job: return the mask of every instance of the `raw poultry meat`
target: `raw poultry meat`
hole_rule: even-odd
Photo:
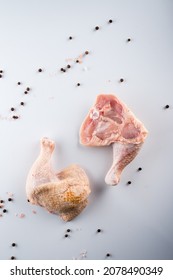
[[[144,126],[135,116],[126,105],[115,96],[113,95],[106,95],[102,94],[97,96],[96,102],[90,110],[83,123],[80,129],[80,140],[81,144],[88,146],[105,146],[113,144],[113,163],[105,178],[105,182],[109,185],[115,185],[119,182],[121,173],[126,166],[128,164],[135,158],[139,151],[148,133],[148,132]]]
[[[71,220],[81,213],[81,212],[86,206],[88,202],[88,197],[90,193],[90,187],[88,178],[86,174],[83,169],[79,166],[75,164],[71,165],[65,169],[57,173],[52,170],[50,161],[55,147],[55,142],[47,138],[43,138],[41,141],[41,149],[40,154],[32,166],[28,175],[26,185],[26,189],[27,197],[30,203],[42,206],[52,213],[59,214],[61,218],[65,221]]]

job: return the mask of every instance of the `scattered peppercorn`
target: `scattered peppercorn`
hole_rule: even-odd
[[[11,256],[11,260],[15,260],[16,258],[13,256]]]
[[[70,66],[68,63],[67,68],[71,68],[71,64]]]
[[[143,169],[140,167],[139,166],[138,171],[141,171]]]
[[[132,40],[129,38],[128,37],[127,42],[130,42]]]
[[[38,70],[38,72],[42,72],[43,71],[40,67]]]
[[[3,209],[3,213],[6,213],[8,211],[5,209]]]
[[[163,108],[167,109],[171,106],[167,105],[164,105],[166,106]]]
[[[111,19],[110,18],[109,23],[112,23],[114,21]]]
[[[24,106],[25,103],[24,102],[20,102],[20,105]]]
[[[13,107],[12,106],[11,111],[14,111],[16,109]]]
[[[107,252],[106,257],[110,257],[111,255],[112,254],[108,253]]]
[[[3,77],[0,73],[0,78],[2,78]]]
[[[128,181],[127,184],[130,185],[131,183],[131,181]]]
[[[4,200],[0,200],[0,203],[4,203]]]
[[[12,247],[15,247],[16,245],[16,243],[12,243]]]
[[[72,40],[74,38],[71,36],[69,36],[69,40]]]
[[[13,118],[14,119],[18,119],[19,117],[14,115]]]
[[[88,55],[89,53],[89,51],[85,51],[85,54]]]
[[[79,60],[77,58],[76,63],[79,63]]]
[[[65,238],[69,237],[69,235],[67,234],[65,234]]]
[[[99,30],[99,26],[97,26],[96,25],[95,30]]]
[[[123,82],[125,80],[122,78],[121,77],[120,82]]]
[[[71,232],[71,230],[69,229],[67,229],[67,232]]]
[[[8,201],[13,201],[13,199],[12,198],[8,198]]]
[[[0,70],[0,73],[3,73],[3,70]]]
[[[28,202],[31,202],[29,201],[31,200],[27,199]]]
[[[77,83],[77,86],[80,86],[80,83]]]
[[[28,91],[23,92],[26,94],[28,94]]]
[[[28,87],[25,89],[28,91],[30,91],[30,88]]]
[[[21,82],[16,83],[19,85],[21,85]]]
[[[101,231],[101,229],[97,229],[97,232],[100,233]]]

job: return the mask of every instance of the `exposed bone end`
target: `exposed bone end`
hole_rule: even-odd
[[[107,185],[114,186],[118,184],[120,180],[120,173],[115,171],[115,168],[111,167],[111,168],[108,172],[105,178],[105,182]]]

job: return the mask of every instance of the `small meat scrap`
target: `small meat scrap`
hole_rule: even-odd
[[[101,94],[97,96],[95,103],[90,110],[84,121],[81,126],[80,131],[80,143],[86,146],[107,146],[111,144],[113,145],[113,163],[105,178],[105,182],[109,185],[117,185],[119,182],[121,173],[126,166],[135,158],[139,151],[147,136],[148,132],[144,125],[139,121],[128,107],[114,95]]]

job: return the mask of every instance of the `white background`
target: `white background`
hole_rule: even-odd
[[[4,72],[0,82],[0,199],[5,200],[5,208],[9,211],[0,218],[0,259],[9,259],[13,255],[18,259],[71,259],[76,258],[105,259],[107,252],[111,254],[110,259],[173,259],[173,195],[172,176],[173,154],[172,150],[173,136],[173,85],[172,80],[173,58],[172,54],[173,46],[173,1],[169,0],[111,0],[94,1],[64,0],[30,0],[0,1],[0,67]],[[80,126],[89,109],[99,93],[114,93],[128,105],[149,131],[149,135],[139,155],[124,171],[119,185],[115,187],[106,186],[104,178],[111,164],[112,152],[111,147],[93,148],[81,147],[78,135]],[[66,223],[56,216],[48,213],[43,208],[30,206],[26,200],[25,188],[26,176],[39,151],[39,139],[44,136],[52,138],[57,143],[52,166],[57,170],[65,167],[72,163],[78,163],[85,169],[90,179],[92,191],[87,208],[73,221]],[[75,59],[87,50],[91,53],[83,59],[83,64],[72,63],[72,69],[62,74],[59,69],[66,66],[68,58]],[[14,193],[14,202],[8,202],[7,192]],[[69,238],[63,238],[67,228],[72,230]],[[32,89],[27,96],[23,93],[28,85]],[[18,120],[11,119],[13,114],[21,116]],[[25,219],[18,218],[21,213],[25,213]],[[167,104],[171,105],[168,110],[162,108]],[[16,107],[15,112],[10,112],[10,107]],[[94,31],[96,25],[100,25],[100,30]],[[37,72],[38,68],[43,68],[42,74]],[[126,184],[129,180],[133,181],[130,187]],[[119,83],[119,78],[124,78],[124,83]],[[12,242],[17,244],[16,248],[11,247]],[[107,23],[109,19],[114,19],[112,24]],[[141,172],[136,171],[138,167],[143,167]],[[25,102],[25,107],[20,106],[21,101]],[[132,42],[126,43],[127,38],[131,38]],[[96,233],[98,228],[102,229],[101,233]],[[81,87],[76,87],[77,82],[81,83]],[[68,36],[73,36],[73,40],[68,40]],[[21,85],[16,84],[20,81]],[[34,209],[37,213],[33,214]]]

